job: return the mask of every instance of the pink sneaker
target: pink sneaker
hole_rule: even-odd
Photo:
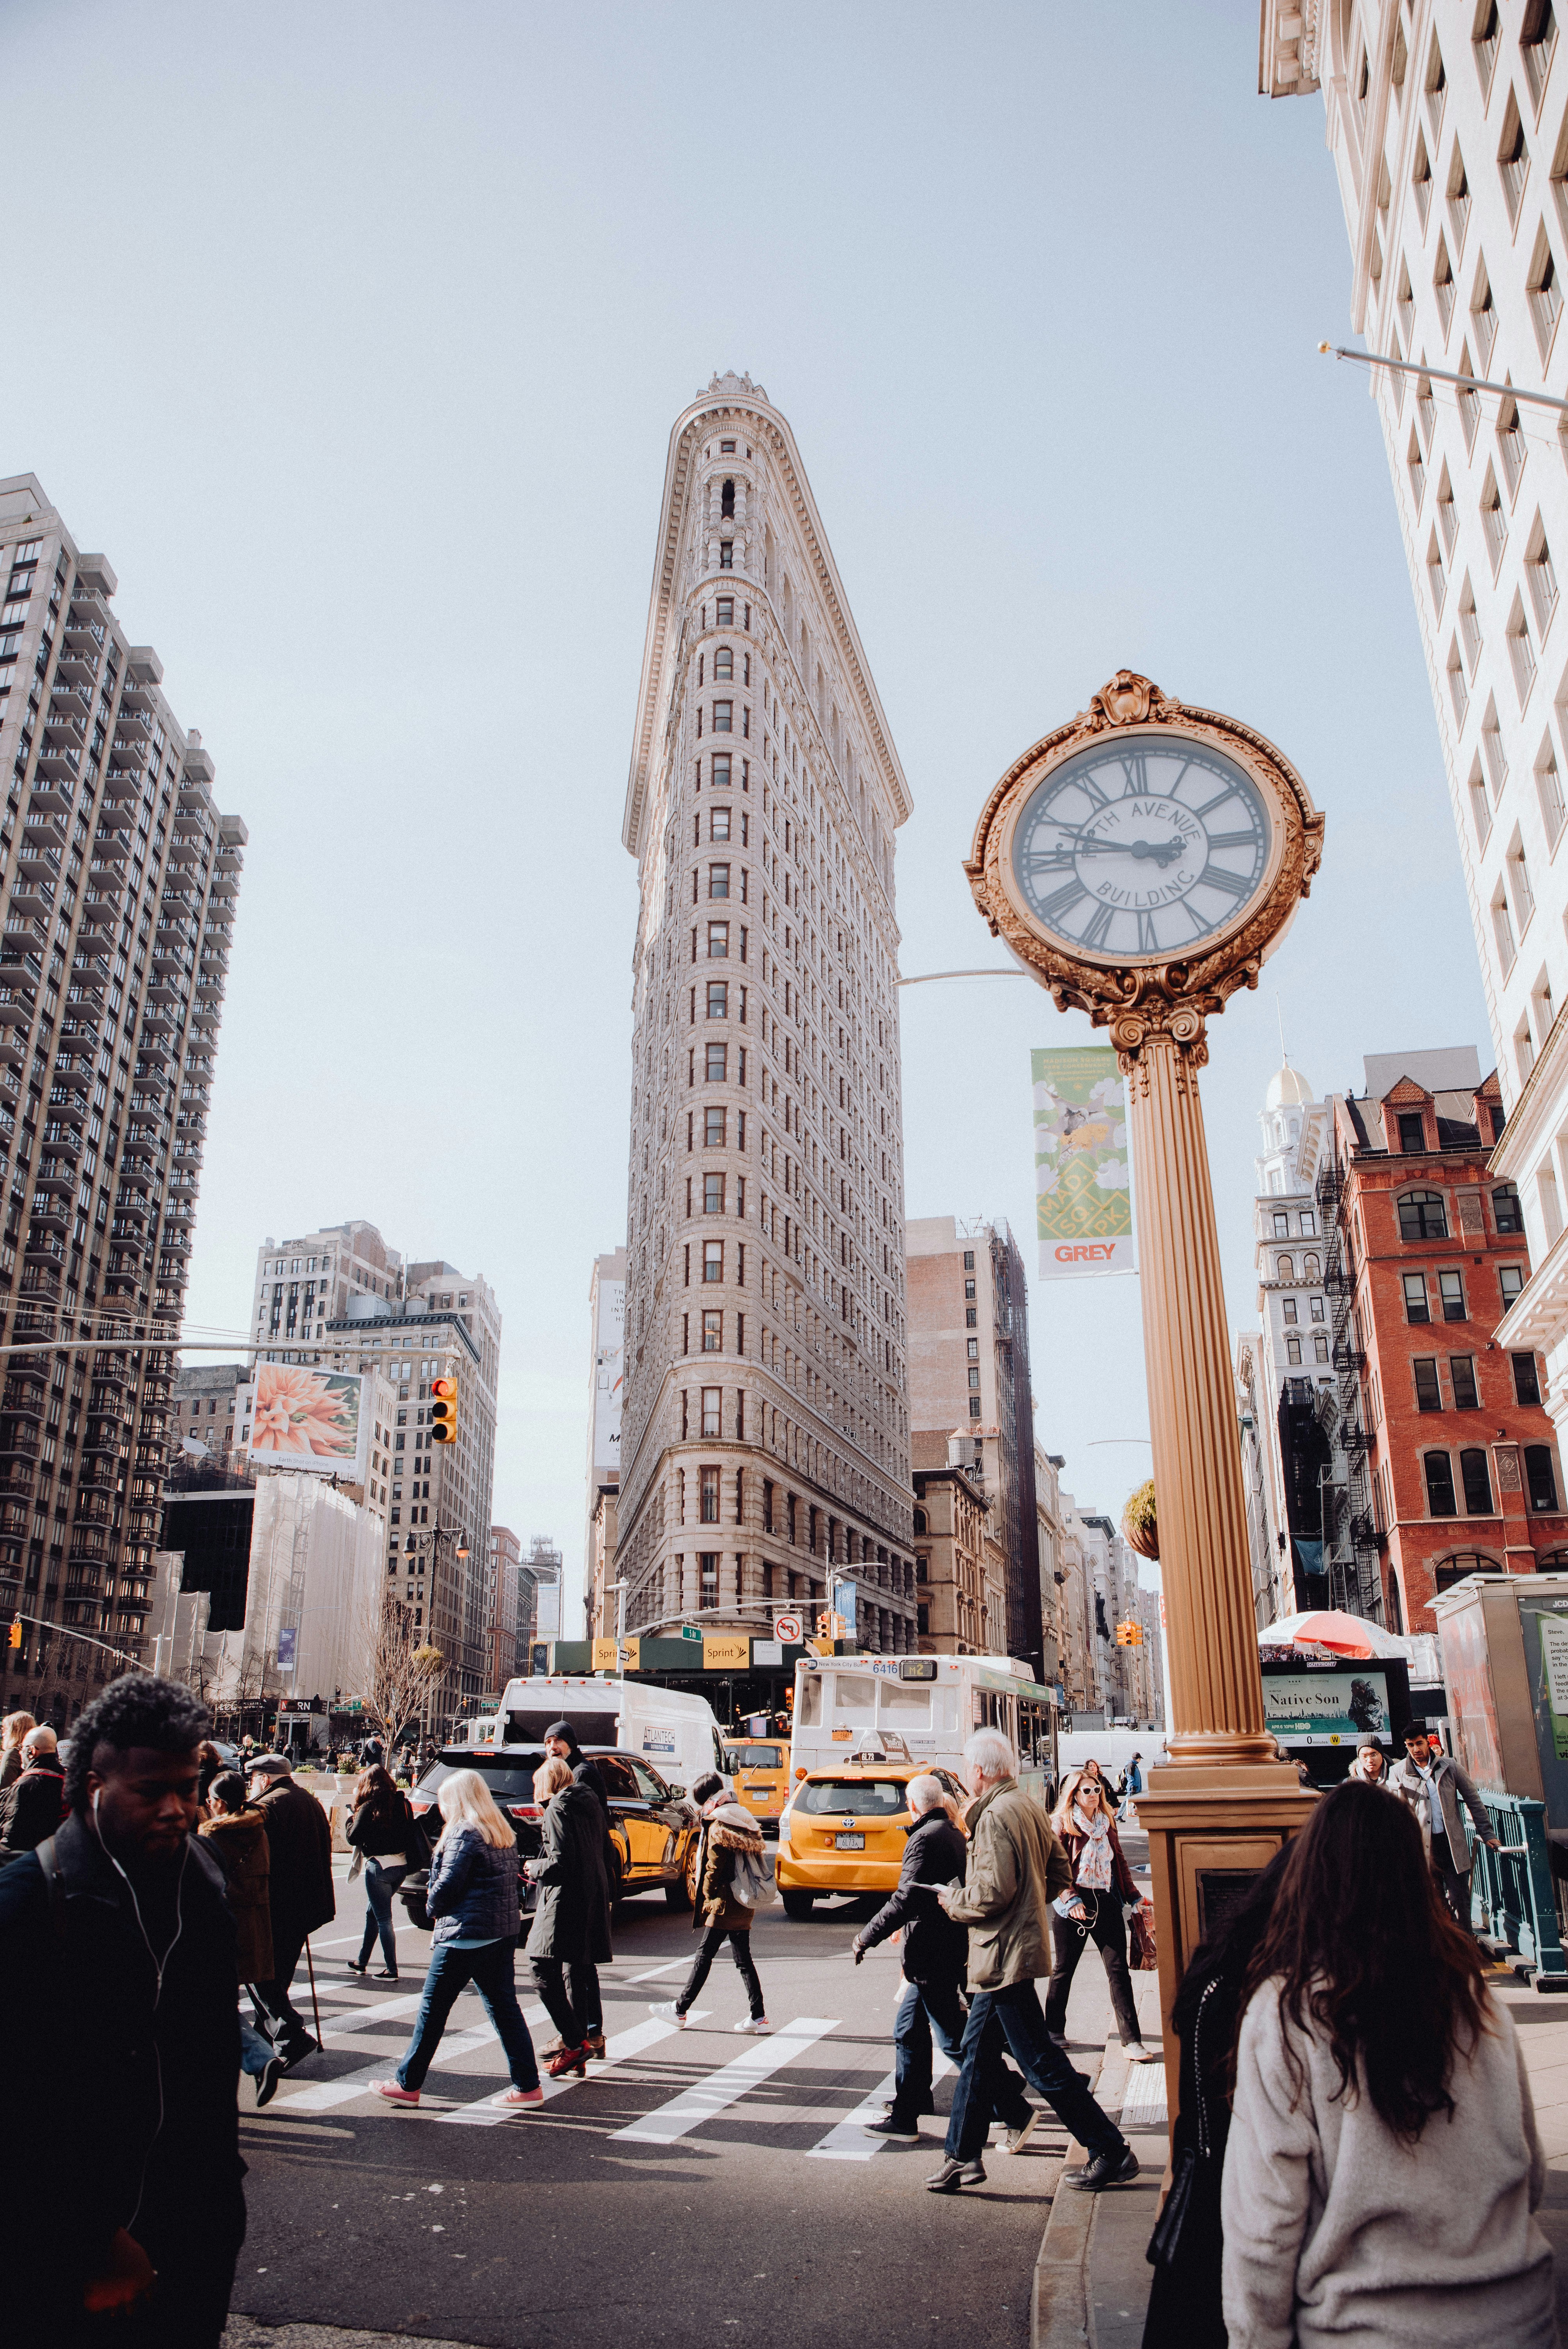
[[[419,2091],[409,2091],[402,2087],[393,2079],[374,2081],[371,2085],[374,2092],[391,2103],[416,2107],[420,2102]]]
[[[511,2108],[542,2105],[544,2101],[542,2085],[536,2085],[533,2089],[525,2091],[513,2087],[496,2097],[494,2101],[499,2106]]]

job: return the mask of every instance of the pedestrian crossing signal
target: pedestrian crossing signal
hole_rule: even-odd
[[[458,1382],[454,1379],[442,1378],[433,1381],[431,1389],[432,1400],[428,1416],[432,1444],[455,1442],[457,1431]]]

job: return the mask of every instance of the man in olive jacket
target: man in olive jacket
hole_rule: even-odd
[[[950,1919],[968,1925],[970,2009],[942,2168],[925,2182],[934,2191],[949,2192],[985,2178],[980,2157],[990,2118],[988,2075],[998,2031],[1027,2080],[1091,2156],[1088,2164],[1068,2175],[1068,2184],[1091,2191],[1132,2180],[1140,2165],[1124,2137],[1098,2105],[1083,2077],[1048,2035],[1035,1983],[1052,1968],[1051,1901],[1072,1889],[1071,1868],[1043,1809],[1018,1788],[1013,1749],[1001,1732],[985,1728],[971,1736],[964,1754],[975,1803],[965,1816],[969,1839],[966,1880],[957,1891],[940,1887],[938,1896]]]

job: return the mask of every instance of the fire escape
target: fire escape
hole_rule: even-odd
[[[1354,1276],[1348,1258],[1347,1236],[1340,1211],[1345,1184],[1336,1138],[1336,1148],[1321,1167],[1315,1190],[1326,1235],[1325,1285],[1329,1298],[1335,1386],[1321,1390],[1317,1413],[1330,1447],[1330,1464],[1322,1472],[1323,1528],[1330,1607],[1375,1622],[1383,1621],[1382,1582],[1377,1556],[1380,1544],[1367,1463],[1368,1440],[1364,1424],[1361,1380],[1367,1359],[1354,1306]]]

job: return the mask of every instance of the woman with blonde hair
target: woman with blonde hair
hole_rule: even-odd
[[[1119,2033],[1129,2059],[1137,2062],[1152,2061],[1162,2050],[1143,2044],[1127,1963],[1126,1918],[1141,1904],[1141,1897],[1125,1857],[1101,1776],[1086,1769],[1068,1773],[1050,1822],[1073,1867],[1073,1886],[1052,1902],[1053,1965],[1045,2004],[1046,2030],[1063,2046],[1070,1985],[1087,1941],[1092,1939],[1101,1956]]]
[[[511,2108],[543,2101],[534,2051],[516,1995],[512,1961],[521,1923],[516,1837],[479,1771],[462,1768],[445,1778],[436,1797],[445,1824],[436,1847],[425,1899],[434,1922],[434,1940],[420,2006],[409,2047],[393,2079],[373,2082],[375,2091],[394,2104],[416,2106],[456,1999],[470,1982],[477,1989],[507,2056],[511,2085],[494,2101]]]
[[[21,1752],[23,1741],[36,1725],[36,1717],[25,1711],[15,1711],[0,1720],[0,1791],[7,1789],[20,1774],[24,1765]]]

